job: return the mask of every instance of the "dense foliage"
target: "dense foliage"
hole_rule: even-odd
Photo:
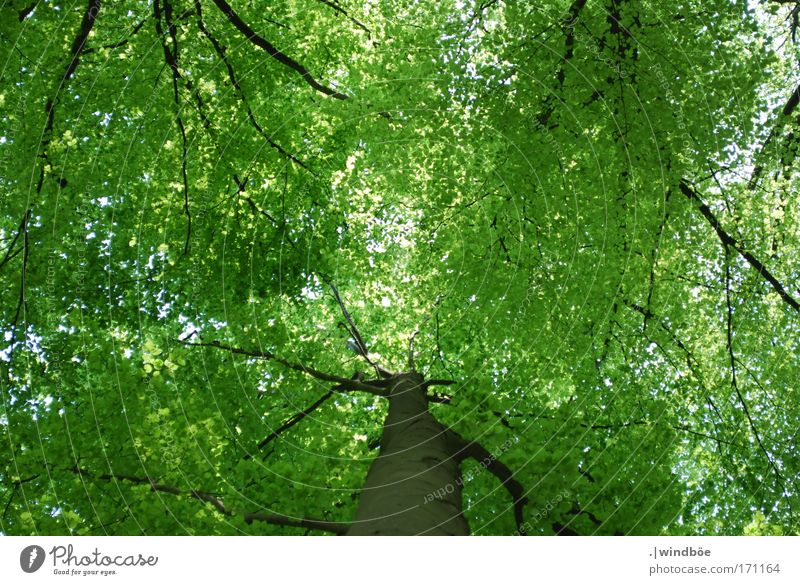
[[[482,444],[508,466],[527,491],[526,520],[529,534],[797,534],[800,409],[800,243],[797,151],[800,122],[795,2],[576,0],[542,2],[353,0],[160,0],[127,2],[16,0],[0,8],[0,433],[0,530],[7,534],[294,534],[309,529],[248,521],[253,512],[348,522],[381,434],[386,402],[370,394],[334,393],[303,417],[332,387],[276,361],[184,342],[213,343],[274,356],[346,378],[368,366],[348,347],[349,329],[328,282],[337,288],[375,360],[390,369],[403,369],[413,333],[418,368],[430,377],[457,381],[431,409],[439,420]],[[464,507],[474,534],[514,533],[511,500],[495,477],[473,462],[465,465]]]

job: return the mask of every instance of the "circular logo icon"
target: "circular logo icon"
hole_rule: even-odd
[[[40,569],[45,560],[45,552],[43,548],[37,545],[29,545],[23,549],[20,555],[20,565],[23,571],[27,573],[33,573]]]

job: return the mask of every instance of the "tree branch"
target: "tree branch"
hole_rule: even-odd
[[[37,7],[39,0],[35,0],[18,12],[18,18],[20,22],[24,21],[33,10]]]
[[[326,401],[333,396],[335,390],[330,390],[308,407],[294,415],[283,423],[258,444],[258,448],[262,449],[284,432],[300,422],[307,416],[317,409]],[[250,460],[251,456],[249,453],[243,458]]]
[[[392,373],[384,369],[374,362],[369,358],[367,346],[346,307],[335,285],[325,277],[321,276],[322,280],[330,287],[344,317],[347,322],[346,327],[354,342],[356,352],[365,359],[370,366],[374,368],[379,377],[388,378],[393,377]]]
[[[434,392],[434,393],[426,395],[428,401],[433,403],[446,404],[450,404],[452,400],[452,397],[448,395],[438,394]],[[456,383],[455,381],[443,379],[431,379],[423,382],[423,387],[427,390],[434,385],[452,385]]]
[[[572,420],[564,419],[564,423],[576,424],[582,428],[594,430],[616,430],[640,426],[655,426],[661,423],[644,420],[636,420],[610,424],[591,424],[583,422],[576,423]],[[558,422],[562,422],[562,420],[552,416],[537,414],[504,414],[498,411],[493,411],[493,414],[499,418],[502,425],[510,429],[514,428],[506,417],[519,418],[534,420],[540,419],[545,420],[552,420]],[[744,444],[724,439],[694,430],[684,425],[663,425],[677,431],[682,431],[692,435],[737,447],[745,448]]]
[[[446,386],[453,385],[456,383],[454,380],[442,379],[430,379],[423,382],[423,387],[427,388],[434,385],[444,385]]]
[[[414,356],[414,341],[419,332],[419,329],[416,329],[412,334],[409,339],[408,361],[407,365],[408,371],[413,372],[415,371]]]
[[[15,251],[13,250],[20,236],[27,231],[27,223],[30,217],[31,210],[27,209],[21,220],[15,235],[6,250],[6,252],[2,260],[0,260],[0,269],[8,262],[18,255],[24,248],[24,245]]]
[[[524,507],[528,500],[522,485],[514,476],[510,469],[477,441],[467,441],[452,429],[448,429],[458,444],[456,455],[462,460],[468,457],[473,458],[498,479],[511,496],[514,507],[514,515],[518,534],[525,535],[523,513]]]
[[[187,495],[198,500],[212,504],[217,511],[227,516],[232,515],[226,509],[221,500],[216,496],[209,492],[198,490],[183,490],[175,486],[159,483],[154,479],[148,476],[144,477],[140,477],[123,474],[103,474],[95,475],[77,465],[69,470],[80,476],[85,476],[94,479],[106,481],[123,481],[139,485],[149,485],[152,491],[176,495]]]
[[[226,49],[213,35],[205,24],[202,15],[202,8],[199,0],[195,0],[194,3],[196,13],[198,17],[198,27],[201,32],[209,41],[212,45],[215,51],[225,65],[228,76],[235,93],[245,107],[249,121],[254,128],[264,139],[269,145],[286,158],[305,169],[310,171],[306,164],[287,151],[273,140],[265,131],[257,121],[235,73],[233,66],[228,58]]]
[[[449,405],[452,401],[452,397],[448,395],[429,394],[425,396],[427,397],[428,402]]]
[[[124,46],[130,42],[130,39],[140,31],[146,23],[148,18],[143,19],[133,26],[128,36],[121,39],[113,43],[103,45],[99,48],[110,50]],[[84,50],[82,54],[87,55],[96,52],[97,48],[92,47]]]
[[[62,78],[62,82],[68,80],[76,70],[85,44],[93,27],[97,15],[101,6],[100,0],[89,0],[87,9],[83,16],[78,35],[74,39],[70,50],[71,54],[71,59]]]
[[[100,0],[89,0],[81,22],[79,30],[70,48],[70,60],[60,80],[52,98],[47,99],[45,106],[46,121],[40,142],[42,153],[41,157],[46,161],[41,166],[36,188],[37,195],[41,194],[45,176],[45,170],[48,165],[48,148],[55,118],[55,109],[61,89],[75,72],[80,62],[80,58],[101,6]],[[36,5],[32,3],[29,8],[33,10]],[[67,183],[62,180],[62,187]],[[21,20],[25,20],[21,12]]]
[[[173,97],[176,105],[176,124],[179,129],[182,141],[182,149],[181,168],[184,199],[184,213],[187,218],[187,227],[183,255],[188,255],[192,229],[192,220],[189,203],[187,164],[187,138],[185,126],[180,113],[181,103],[179,92],[179,81],[182,77],[178,64],[179,56],[179,50],[177,38],[177,30],[172,15],[172,7],[169,0],[163,0],[163,16],[172,45],[171,50],[167,42],[161,24],[162,15],[161,0],[154,0],[153,5],[156,31],[161,42],[166,62],[170,69],[172,76]]]
[[[787,293],[783,286],[755,256],[743,248],[739,242],[724,230],[716,217],[710,209],[702,200],[686,179],[682,179],[679,185],[682,192],[689,200],[697,203],[699,210],[716,232],[724,246],[729,246],[734,249],[764,278],[769,282],[772,287],[785,302],[794,309],[800,312],[800,303]]]
[[[782,475],[771,455],[764,445],[761,437],[746,401],[740,390],[737,379],[736,364],[736,360],[733,347],[733,308],[731,300],[730,282],[731,278],[727,246],[726,248],[725,279],[726,297],[726,347],[729,355],[731,375],[730,383],[744,412],[746,418],[759,448],[765,457],[768,465],[773,471],[780,486],[782,492],[785,492]]]
[[[347,309],[335,285],[330,281],[327,282],[330,287],[344,317],[346,319],[348,326],[347,328],[352,337],[355,342],[358,353],[368,361],[371,365],[375,365],[369,360],[367,347],[359,331]]]
[[[792,93],[782,109],[777,123],[770,131],[755,158],[758,159],[764,154],[774,138],[787,122],[789,118],[794,112],[800,102],[800,84]],[[764,167],[762,164],[756,164],[753,169],[749,182],[749,190],[755,189],[763,173]]]
[[[574,0],[570,6],[567,15],[562,19],[561,28],[565,36],[564,47],[564,54],[560,62],[555,76],[558,83],[558,92],[563,91],[563,88],[566,76],[566,65],[572,58],[574,54],[575,34],[575,24],[587,0]],[[554,100],[556,92],[552,92],[545,98],[542,111],[537,115],[536,120],[541,126],[546,127],[555,110],[556,105]]]
[[[17,339],[17,334],[20,316],[27,321],[27,301],[26,297],[27,287],[27,272],[30,248],[28,223],[31,216],[31,209],[29,208],[26,212],[20,225],[20,231],[17,236],[22,235],[22,243],[20,249],[22,256],[22,264],[20,272],[20,283],[18,299],[15,313],[13,318],[10,323],[10,334],[8,356],[8,361],[11,361]],[[17,256],[18,252],[10,257]]]
[[[265,39],[257,34],[248,24],[244,22],[225,0],[213,0],[216,5],[226,16],[231,23],[252,43],[266,51],[269,55],[281,63],[299,73],[308,84],[319,92],[340,100],[348,99],[348,96],[317,82],[305,67],[290,57],[280,51]]]
[[[294,363],[266,351],[246,350],[222,344],[217,341],[192,343],[187,341],[178,340],[185,345],[200,347],[212,347],[229,351],[233,353],[261,359],[265,359],[277,362],[288,368],[301,372],[319,380],[337,383],[335,390],[348,391],[362,391],[384,397],[388,395],[387,389],[379,387],[357,380],[324,373],[300,363]]]
[[[341,14],[356,26],[362,30],[367,33],[367,37],[371,39],[371,32],[369,28],[358,20],[353,17],[336,2],[329,0],[317,0],[320,2],[331,8],[335,11]]]
[[[219,513],[227,517],[235,517],[239,514],[227,508],[219,497],[210,492],[190,489],[182,489],[172,485],[159,483],[149,476],[139,477],[121,474],[109,474],[95,475],[77,466],[76,466],[69,470],[81,476],[104,481],[123,481],[139,485],[149,485],[152,491],[171,494],[177,496],[187,496],[212,505]],[[242,514],[244,521],[249,524],[256,520],[275,525],[297,527],[327,531],[339,535],[344,534],[349,528],[349,523],[333,522],[308,518],[292,518],[288,516],[279,514],[266,514],[258,512]]]

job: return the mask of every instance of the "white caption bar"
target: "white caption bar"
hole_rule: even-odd
[[[0,537],[0,583],[50,583],[55,582],[128,584],[180,582],[201,578],[203,583],[242,580],[262,583],[295,582],[351,585],[356,582],[396,581],[490,583],[512,579],[517,583],[570,582],[599,578],[623,584],[712,583],[800,583],[800,537],[515,537],[499,538],[477,537],[447,538],[224,537]]]

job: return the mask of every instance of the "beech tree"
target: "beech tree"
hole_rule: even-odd
[[[797,154],[800,125],[796,1],[684,0],[665,5],[628,0],[478,1],[320,0],[160,0],[127,2],[27,0],[2,2],[0,25],[0,393],[0,530],[5,534],[797,534],[800,410],[800,240]]]

